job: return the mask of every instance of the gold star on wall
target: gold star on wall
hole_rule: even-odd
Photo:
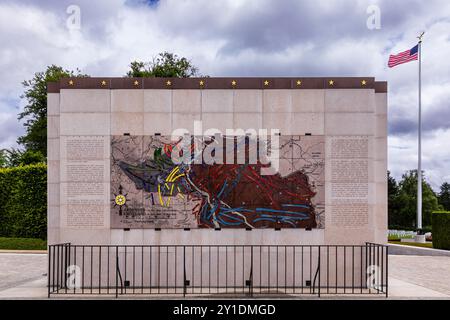
[[[71,80],[67,83],[71,86],[75,85],[74,84],[74,81],[72,80]]]
[[[199,83],[200,86],[204,86],[204,81],[202,80],[200,80]]]
[[[105,80],[103,80],[102,82],[101,80],[101,85],[103,86],[107,86],[105,85],[107,84]]]
[[[334,85],[334,80],[329,80],[329,85],[332,86]]]
[[[301,80],[297,80],[296,83],[297,86],[301,86],[302,82]]]
[[[362,86],[366,86],[367,83],[366,80],[362,80],[361,83]]]
[[[264,81],[264,86],[268,86],[269,85],[269,81],[267,80]]]
[[[172,84],[170,80],[167,80],[166,83],[167,86],[171,86],[171,84]]]
[[[237,84],[237,83],[234,79],[231,83],[232,86],[236,86]]]
[[[133,84],[135,85],[133,86],[138,86],[139,85],[139,81],[135,80]]]

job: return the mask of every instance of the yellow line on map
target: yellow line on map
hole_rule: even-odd
[[[166,179],[166,181],[170,182],[171,181],[171,177],[178,172],[179,168],[178,166],[174,168],[171,172]]]
[[[168,198],[167,202],[166,206],[167,204],[167,208],[169,206],[172,195],[173,194],[174,184],[172,184],[172,185],[169,198]]]
[[[170,182],[173,182],[179,178],[183,176],[185,176],[185,174],[181,174],[173,178]]]
[[[159,200],[161,205],[164,206],[164,202],[161,195],[161,189],[159,183],[158,186],[158,190]]]

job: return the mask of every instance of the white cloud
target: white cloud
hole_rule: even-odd
[[[1,130],[0,146],[13,145],[20,130],[16,115],[19,110],[10,102],[18,98],[22,90],[20,82],[53,63],[69,69],[80,68],[82,72],[97,76],[119,76],[125,74],[131,60],[149,60],[158,53],[166,50],[191,58],[202,74],[213,76],[333,76],[376,76],[379,80],[389,80],[389,112],[390,130],[389,167],[397,178],[405,171],[416,167],[415,135],[417,116],[417,62],[399,66],[391,70],[386,65],[389,54],[399,52],[414,46],[417,34],[423,30],[427,30],[423,47],[423,76],[424,148],[431,159],[424,159],[424,168],[435,186],[450,177],[449,155],[444,148],[449,136],[450,61],[447,56],[450,51],[450,2],[446,0],[408,1],[408,7],[389,0],[302,1],[294,0],[275,1],[263,0],[244,1],[170,0],[144,6],[140,0],[81,0],[77,2],[81,9],[81,30],[72,32],[66,28],[67,6],[74,3],[70,0],[23,0],[20,5],[12,1],[0,3],[0,40],[4,45],[0,49],[0,83],[0,100],[4,102],[0,110],[0,124],[13,130]],[[381,30],[368,30],[366,26],[367,6],[373,3],[378,4],[381,10]]]

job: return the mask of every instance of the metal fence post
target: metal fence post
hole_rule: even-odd
[[[49,245],[48,248],[48,271],[47,276],[48,294],[48,298],[50,298],[51,291],[50,286],[50,278],[52,273],[51,266],[51,261],[52,245]]]
[[[187,296],[186,295],[186,289],[187,291],[186,284],[186,248],[187,247],[183,246],[183,297]]]
[[[251,298],[253,295],[253,250],[254,246],[252,244],[251,249],[251,258],[250,275],[250,282],[249,286],[250,294]]]
[[[116,290],[115,297],[118,298],[118,277],[119,263],[118,252],[118,248],[116,245],[116,266],[115,270],[116,274]]]
[[[65,247],[65,262],[64,279],[64,283],[65,293],[67,293],[67,271],[70,264],[70,253],[71,245],[69,242]]]
[[[386,298],[388,298],[388,271],[389,267],[388,260],[388,255],[389,257],[388,250],[389,246],[387,245],[385,246],[386,252],[386,270],[385,274],[386,280]]]
[[[320,269],[321,263],[321,247],[319,244],[318,249],[318,296],[320,299],[321,292],[320,294],[321,280],[321,267]]]

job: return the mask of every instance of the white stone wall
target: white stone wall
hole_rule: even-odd
[[[80,244],[362,244],[367,241],[386,243],[387,215],[387,93],[377,93],[372,89],[314,89],[224,90],[142,89],[61,89],[59,93],[48,93],[48,234],[49,244],[68,242]],[[136,135],[170,134],[173,129],[182,127],[193,131],[193,120],[203,120],[203,129],[211,127],[223,130],[227,128],[255,128],[280,129],[282,135],[303,135],[307,133],[326,136],[326,206],[325,229],[284,229],[280,231],[265,229],[246,230],[240,229],[223,229],[219,231],[203,229],[192,229],[188,231],[176,229],[164,229],[160,231],[149,229],[110,229],[109,216],[111,202],[109,188],[110,156],[110,136],[127,134]],[[68,190],[74,187],[78,190],[85,188],[96,191],[92,200],[97,214],[103,213],[103,219],[94,226],[76,227],[68,223],[67,212],[77,203],[77,199],[90,199],[87,194],[70,195]],[[103,142],[103,152],[94,156],[86,153],[87,161],[68,158],[67,141],[78,139],[96,139]],[[333,145],[344,139],[368,141],[366,153],[356,159],[340,157],[333,153]],[[76,164],[104,165],[104,174],[88,177],[76,176]],[[367,167],[367,177],[333,174],[333,168],[355,164],[358,168]],[[345,186],[354,186],[360,187],[356,192],[363,196],[351,200],[333,196],[338,192],[347,192]],[[361,207],[367,208],[364,217],[349,218],[349,204],[355,210]],[[351,223],[342,226],[344,219],[351,219]]]

